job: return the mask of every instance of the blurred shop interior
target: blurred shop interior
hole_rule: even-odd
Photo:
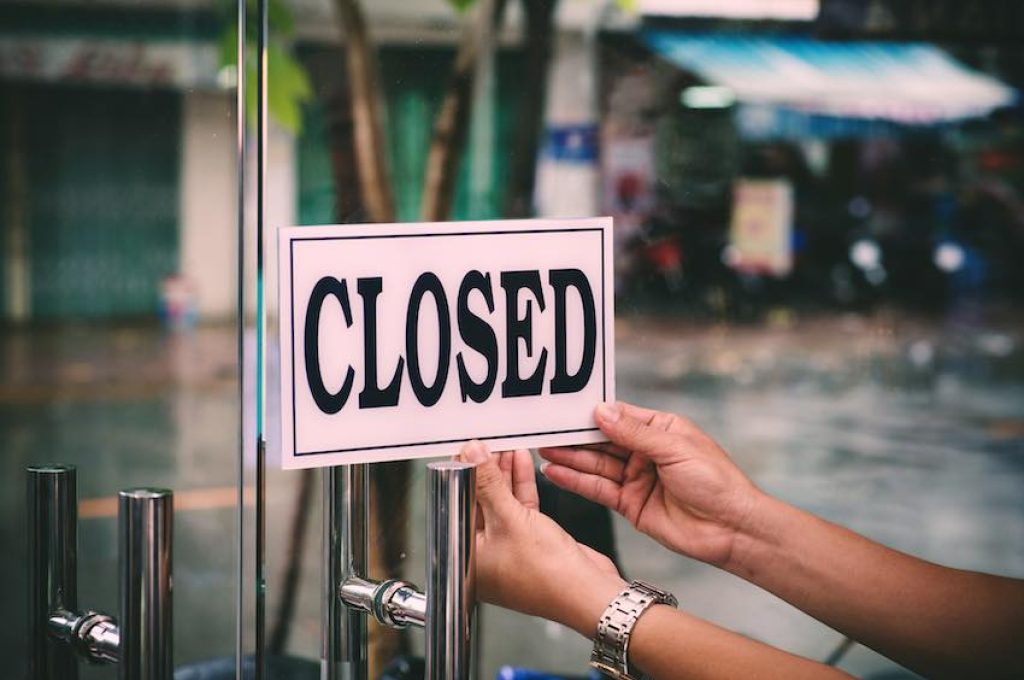
[[[269,0],[266,233],[288,225],[609,215],[614,217],[620,397],[689,414],[722,441],[757,482],[787,499],[904,550],[957,566],[1024,575],[1024,266],[1024,3],[1002,0]],[[111,497],[123,486],[157,484],[178,490],[175,657],[182,666],[230,656],[235,644],[235,554],[223,547],[234,530],[239,441],[250,429],[237,404],[250,396],[235,329],[257,313],[258,298],[239,293],[237,238],[255,240],[255,157],[249,138],[240,198],[235,5],[221,0],[7,0],[0,4],[0,336],[1,538],[13,548],[0,559],[0,601],[14,613],[24,609],[23,468],[45,460],[80,465],[81,572],[92,600],[114,609],[116,552]],[[784,604],[698,565],[671,560],[629,533],[628,526],[562,499],[562,520],[572,528],[597,521],[598,538],[627,571],[675,586],[689,611],[819,661],[842,645],[842,637]],[[308,474],[273,472],[267,477],[267,608],[270,645],[281,658],[317,660],[321,601],[318,491]],[[525,668],[567,677],[584,675],[588,644],[554,625],[487,608],[481,630],[480,677],[525,678]],[[422,572],[421,491],[401,489],[406,500],[380,528],[403,536],[387,543],[381,564],[395,575]],[[851,673],[874,679],[912,677],[863,647],[836,661]],[[370,41],[376,83],[353,78],[347,48],[355,39]],[[381,125],[374,164],[360,148],[359,117],[378,105]],[[25,635],[0,638],[0,657],[21,658]],[[273,302],[276,252],[267,251],[266,299]],[[423,650],[404,636],[387,649],[410,657]],[[255,121],[256,88],[249,86],[244,110]],[[401,484],[422,482],[422,468],[414,465]],[[83,678],[109,677],[110,669],[89,668]]]

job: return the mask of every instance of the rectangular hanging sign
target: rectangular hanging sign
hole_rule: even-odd
[[[611,218],[562,219],[292,227],[279,230],[282,467],[292,469],[456,454],[464,442],[478,438],[495,450],[604,441],[591,416],[597,403],[614,399],[614,322]]]

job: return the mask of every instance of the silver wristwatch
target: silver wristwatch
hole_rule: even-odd
[[[601,672],[618,680],[638,680],[643,676],[629,661],[629,640],[636,622],[649,607],[655,604],[666,604],[676,608],[678,604],[676,597],[670,593],[640,581],[634,581],[617,596],[608,606],[599,620],[590,661],[590,665]]]

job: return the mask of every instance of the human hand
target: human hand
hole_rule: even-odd
[[[737,539],[751,517],[751,511],[760,493],[718,445],[688,420],[675,415],[618,402],[598,405],[594,418],[611,443],[567,448],[563,447],[540,449],[540,455],[549,463],[541,470],[554,484],[611,508],[624,516],[639,530],[651,536],[669,549],[717,566],[729,568]]]
[[[476,569],[478,598],[483,601],[562,623],[587,637],[594,635],[599,618],[608,604],[626,585],[609,559],[575,540],[551,519],[539,512],[539,501],[532,460],[527,450],[492,455],[482,443],[473,441],[465,445],[460,453],[460,461],[476,464],[476,484],[478,507]]]

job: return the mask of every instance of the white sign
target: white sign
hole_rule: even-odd
[[[291,469],[455,454],[468,439],[485,440],[492,450],[604,441],[591,416],[597,403],[614,399],[614,324],[611,218],[579,219],[296,227],[279,231],[282,467]]]
[[[738,271],[781,277],[788,275],[793,266],[792,239],[792,228],[794,199],[792,185],[786,180],[739,179],[735,184],[730,235],[731,248],[727,256],[729,264]]]

